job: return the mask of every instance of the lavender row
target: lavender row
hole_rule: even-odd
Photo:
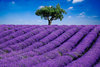
[[[69,55],[65,55],[63,57],[57,57],[57,58],[54,58],[55,57],[55,55],[57,56],[57,54],[59,54],[59,56],[62,56],[63,54],[62,53],[65,53],[66,51],[63,52],[59,52],[60,51],[56,52],[57,50],[55,50],[53,53],[52,51],[48,52],[48,56],[47,53],[44,52],[46,54],[40,55],[40,56],[34,56],[34,55],[38,55],[34,52],[33,51],[29,51],[30,52],[24,53],[19,55],[19,56],[14,57],[13,56],[8,59],[3,59],[0,62],[4,63],[5,65],[9,65],[10,67],[14,65],[14,67],[15,67],[15,63],[17,67],[18,67],[18,65],[22,66],[23,64],[24,66],[30,65],[30,67],[33,65],[36,65],[36,66],[42,65],[42,66],[45,65],[47,63],[47,65],[46,66],[48,66],[49,62],[51,63],[51,67],[55,63],[55,67],[58,65],[63,66],[66,65],[66,62],[68,62],[68,63],[71,62],[73,60],[73,56],[70,53],[68,53]],[[70,41],[68,40],[70,42],[73,41],[72,43],[77,43],[74,40],[70,40]],[[22,61],[19,61],[19,63],[18,62],[17,63],[15,58],[16,58]],[[57,42],[57,41],[54,42],[54,45],[57,42],[58,43],[58,42],[62,42],[58,39],[59,41]],[[12,62],[15,61],[14,64],[13,63],[9,64],[8,62],[10,62],[10,61]],[[43,63],[44,64],[40,63],[41,62],[47,61],[46,63]],[[92,33],[93,34],[93,37],[95,35],[96,36],[96,34],[95,33]],[[64,58],[69,59],[69,60],[64,60]],[[53,61],[47,59],[52,59]],[[38,44],[42,42],[38,42]],[[32,60],[28,62],[28,60]],[[48,41],[47,43],[51,41]],[[38,47],[35,47],[37,49]],[[55,60],[58,59],[58,61]],[[54,62],[54,60],[57,62]],[[13,60],[10,59],[12,58]],[[61,38],[63,40],[63,38]],[[52,52],[51,54],[50,52]],[[31,57],[33,57],[32,59]],[[26,63],[25,65],[24,63]],[[40,64],[38,64],[39,62]],[[56,65],[56,63],[58,64]],[[36,65],[37,63],[38,65]],[[8,48],[5,48],[8,49]],[[30,62],[33,61],[33,62]],[[62,43],[61,43],[63,45]],[[29,57],[29,56],[31,56]],[[62,60],[60,61],[60,60]],[[26,61],[24,62],[24,61]],[[17,64],[19,64],[17,65]],[[1,66],[3,66],[1,65]],[[88,34],[88,33],[87,33]],[[70,35],[70,34],[69,34]],[[92,35],[91,35],[92,36]],[[45,41],[44,41],[45,42]],[[47,44],[46,44],[47,45]],[[41,47],[41,46],[40,46]],[[74,47],[75,48],[75,47]],[[50,53],[50,54],[49,54]],[[51,56],[50,56],[51,55]],[[71,55],[71,56],[70,55]],[[20,56],[20,57],[19,57]],[[34,56],[34,57],[33,56]],[[72,56],[72,57],[71,56]],[[28,59],[27,59],[28,58]],[[22,60],[21,60],[22,59]],[[26,60],[25,59],[26,59]],[[54,59],[54,60],[53,60]],[[47,61],[48,60],[48,61]],[[23,61],[23,62],[22,62]],[[33,63],[34,62],[34,63]],[[48,63],[47,62],[48,62]],[[51,62],[52,62],[52,63]],[[64,64],[63,64],[64,63]],[[44,66],[45,67],[45,66]]]
[[[18,32],[17,28],[18,29],[17,27],[16,29],[12,30],[6,31],[0,34],[0,36],[3,38],[0,38],[0,44],[10,39],[11,38],[11,40],[14,36],[11,35]],[[20,29],[25,29],[26,28],[22,28]],[[9,39],[7,39],[8,37]],[[20,30],[20,31],[21,31],[22,30]]]
[[[36,31],[41,30],[41,31],[43,30],[39,29]],[[52,32],[52,29],[51,30]]]
[[[96,38],[99,33],[100,29],[100,26],[99,28],[97,27],[93,29],[81,42],[77,47],[70,52],[68,52],[74,56],[74,57],[78,57],[80,55],[84,52],[86,48],[90,48],[88,47],[92,45],[91,44]],[[91,39],[90,40],[90,38],[91,38]]]
[[[5,31],[0,34],[0,37],[3,38],[4,38],[10,35],[14,34],[18,34],[18,32],[22,32],[23,30],[23,33],[25,29],[28,30],[30,28],[28,27],[22,27],[21,30],[17,30],[17,29]],[[31,26],[31,28],[32,28],[32,27]]]
[[[60,31],[59,29],[58,31]],[[36,44],[34,46],[36,46]],[[32,47],[32,46],[31,47]],[[31,48],[32,49],[32,48]]]
[[[38,52],[36,53],[42,54],[46,52],[50,51],[61,45],[61,43],[68,39],[72,34],[73,36],[73,32],[74,33],[78,31],[78,29],[74,29],[76,28],[72,29],[69,31],[70,33],[70,35],[68,34],[70,36],[68,37],[64,38],[62,38],[66,36],[61,37],[63,36],[61,36],[57,38],[53,41],[50,42],[44,46],[37,49],[33,49],[33,51]],[[64,32],[66,33],[69,33],[68,32]]]
[[[16,43],[15,45],[11,45],[10,48],[14,49],[12,50],[17,50],[13,48],[16,47],[20,46],[20,47],[24,45],[25,46],[25,45],[28,46],[35,42],[37,40],[35,40],[38,36],[38,38],[41,37],[43,37],[49,34],[51,30],[51,32],[55,29],[49,30],[51,29],[47,29],[50,31],[45,30],[36,35],[32,36],[29,38],[19,43],[20,44]],[[16,49],[21,49],[19,48],[18,48]],[[42,35],[44,36],[39,36]],[[19,39],[19,38],[18,37],[18,39]],[[40,39],[41,39],[42,38],[40,38]],[[26,47],[24,47],[24,48],[25,48]]]
[[[55,31],[56,32],[61,32],[60,28],[59,30]],[[15,49],[19,49],[21,48],[17,48],[15,47]],[[51,32],[55,29],[53,28],[52,30],[51,28],[52,31]],[[15,46],[19,46],[17,44]],[[50,28],[49,30],[50,31]],[[53,33],[51,33],[51,34],[52,34]],[[26,43],[26,45],[27,45],[27,44]],[[34,44],[33,43],[33,45],[34,45]],[[35,43],[35,45],[36,45],[36,44]],[[21,47],[21,46],[20,45],[20,47]],[[22,45],[22,47],[23,47],[23,46]]]
[[[8,42],[8,40],[15,39],[19,42],[19,41],[24,40],[23,38],[27,38],[32,35],[37,34],[38,31],[39,33],[39,29],[42,30],[46,30],[43,28],[36,28],[38,27],[35,28],[33,27],[28,30],[24,31],[23,30],[24,34],[17,36],[16,35],[12,34],[4,38],[3,37],[1,41],[0,39],[1,42],[5,42],[5,38]],[[27,31],[27,32],[26,33],[26,31]],[[16,38],[17,37],[17,40]],[[22,37],[22,40],[21,38]]]
[[[15,31],[22,29],[27,28],[29,27],[23,27],[19,28],[16,28],[9,30],[2,32],[4,31],[0,32],[1,34],[0,33],[0,38],[2,38],[6,36],[12,34],[10,33],[17,32]],[[10,29],[9,27],[8,29]]]
[[[42,46],[44,44],[41,42],[37,42],[35,43],[30,46],[29,46],[27,50],[30,50],[34,48]],[[43,40],[46,38],[48,38],[48,36],[42,39]],[[67,27],[68,29],[70,28],[68,27]],[[24,51],[23,49],[22,52]],[[51,28],[51,30],[52,30],[52,29]],[[52,33],[51,32],[51,34],[52,34]],[[26,49],[25,50],[26,52]],[[19,52],[20,52],[20,51],[19,50]]]
[[[37,42],[33,44],[34,45],[29,46],[27,50],[23,50],[24,52],[28,50],[28,51],[34,49],[32,48],[37,48],[42,46],[43,45],[45,44],[41,42]],[[54,42],[51,42],[51,44],[54,43],[56,43],[56,41],[52,41]],[[60,35],[60,39],[62,37],[62,38],[66,36],[61,36]],[[48,38],[50,36],[45,37]],[[41,39],[44,40],[46,38]],[[58,36],[57,41],[59,38]],[[66,33],[65,32],[65,34],[66,34]],[[65,38],[65,40],[66,40],[66,39]],[[49,40],[49,42],[50,42],[50,41]],[[60,44],[60,43],[59,42],[59,44]]]
[[[33,43],[40,40],[41,39],[50,34],[51,33],[49,32],[56,31],[55,30],[53,27],[52,31],[50,31],[50,29],[47,30],[49,31],[45,30],[34,36],[30,37],[30,38],[23,41],[18,44],[12,45],[10,47],[15,50],[18,50],[23,49],[28,46],[32,45],[32,43]]]
[[[45,63],[42,63],[42,64],[38,64],[37,67],[40,67],[42,65],[44,66],[44,65],[47,65],[47,66],[50,65],[50,66],[53,66],[56,65],[55,67],[63,67],[65,64],[67,64],[72,61],[74,58],[73,54],[72,54],[70,52],[68,53],[65,56],[57,57],[56,59],[53,60],[50,60]],[[70,58],[72,58],[70,61],[69,59],[63,59],[63,58],[67,57],[68,58],[69,55]],[[86,38],[90,38],[87,35],[86,38],[83,40],[83,42],[86,41]],[[49,64],[50,62],[52,62],[52,64]],[[91,32],[91,34],[88,35],[91,35],[93,33]],[[60,62],[60,60],[62,60],[62,62]],[[57,65],[55,63],[59,63]],[[59,62],[58,59],[60,59]],[[68,61],[68,62],[65,62],[65,61]],[[84,45],[86,44],[87,45],[86,43]],[[78,45],[79,46],[80,44]],[[59,58],[62,58],[62,59]],[[87,42],[87,43],[89,43]],[[65,52],[64,52],[65,53]],[[62,54],[63,54],[63,53]],[[76,54],[76,53],[75,53]],[[69,60],[69,61],[68,60]]]
[[[52,40],[54,40],[55,38],[58,37],[60,34],[64,32],[63,30],[60,29],[50,34],[50,35],[48,35],[48,36],[40,40],[41,41],[45,40],[45,39],[48,39],[48,37],[50,38],[49,36],[51,36],[53,34],[54,35],[55,33],[59,33],[54,36],[53,39],[50,40],[44,44],[40,42],[40,45],[39,42],[34,43],[32,46],[30,46],[31,48],[28,48],[28,50],[32,50],[33,48],[36,48],[44,45]],[[44,41],[45,42],[45,41]],[[37,43],[38,43],[38,44]]]
[[[80,58],[67,65],[67,67],[74,67],[72,66],[77,67],[84,66],[84,67],[88,66],[86,67],[90,67],[97,61],[95,60],[99,59],[100,55],[100,35],[98,39],[96,42],[88,52]]]
[[[71,48],[71,47],[69,47],[67,48],[67,46],[71,46],[69,42],[65,44],[66,48],[64,49],[64,47],[61,49],[61,47],[59,47],[59,49],[57,48],[57,49],[56,48],[54,52],[51,52],[51,55],[54,56],[52,58],[56,57],[56,56],[59,56],[59,54],[62,55],[62,53],[68,52],[68,48]],[[51,62],[51,61],[49,61],[45,63],[43,63],[43,65],[48,63],[48,62]],[[50,53],[48,53],[48,56],[51,56],[49,55]],[[54,53],[55,55],[52,55],[52,53]],[[52,60],[53,62],[57,62]],[[39,66],[42,64],[39,64]],[[68,62],[65,62],[68,63]],[[85,28],[86,29],[86,28]],[[68,44],[68,45],[67,45]],[[62,45],[63,46],[63,45]],[[58,50],[57,50],[58,49]],[[66,50],[67,50],[67,51]],[[58,54],[58,55],[57,55]],[[57,59],[56,59],[57,60]],[[71,60],[70,61],[71,61]],[[58,66],[59,66],[59,65]]]
[[[44,31],[42,32],[43,34],[42,35],[44,34],[45,35],[44,33],[46,33],[47,34],[47,31]],[[50,29],[48,29],[48,32]],[[45,32],[43,33],[43,32]],[[52,32],[52,31],[51,32]]]
[[[58,36],[55,35],[59,35],[54,33],[56,32],[54,32],[52,33],[38,42],[37,42],[31,46],[30,47],[33,47],[38,48],[43,45],[44,45],[53,40],[54,40],[54,38]],[[68,29],[69,29],[69,28],[68,27]],[[67,29],[66,28],[66,30],[67,30]],[[54,35],[53,36],[53,34],[54,34]],[[52,37],[51,38],[51,36],[52,36]],[[58,39],[59,39],[60,38],[58,38]],[[29,49],[30,49],[31,48],[29,48]]]
[[[32,53],[31,52],[31,54],[32,54]]]
[[[10,29],[13,28],[15,27],[12,25],[11,26],[5,25],[1,25],[0,28],[0,33]]]
[[[41,45],[38,44],[38,45],[34,45],[35,48],[41,47],[39,49],[43,48],[44,49],[44,47],[48,46],[47,47],[49,46],[49,47],[57,43],[58,45],[61,44],[61,42],[59,42],[60,39],[63,39],[63,41],[66,40],[65,38],[66,37],[65,35],[66,35],[67,32],[70,32],[71,33],[72,32],[73,33],[72,31],[73,30],[75,33],[76,29],[73,29],[69,31],[66,31],[58,37],[56,39],[53,39],[53,40],[51,39],[52,41],[48,41],[48,39],[53,38],[50,36],[50,37],[47,37],[40,41],[43,42],[45,44],[46,42],[50,42],[44,46],[46,46],[40,47]],[[57,43],[58,41],[59,43]],[[42,50],[40,50],[41,52]],[[46,38],[48,38],[46,39]],[[49,45],[51,45],[49,46]],[[71,34],[72,35],[72,34]],[[68,38],[68,37],[67,37]],[[36,47],[35,46],[36,46]]]
[[[36,29],[28,33],[23,35],[16,38],[17,43],[23,41],[28,38],[39,33],[41,30],[46,30],[43,28],[38,28],[40,29]],[[4,52],[5,50],[11,52],[11,49],[9,48],[5,49],[7,48],[3,48]],[[9,47],[11,45],[10,43]],[[16,45],[17,45],[17,44],[16,43]]]
[[[24,25],[3,25],[5,26],[1,26],[0,30],[1,28],[0,33],[3,32],[11,30],[19,30],[23,28],[27,28],[32,26]],[[34,26],[35,26],[35,25],[34,24]]]
[[[9,38],[8,38],[8,41],[5,42],[0,45],[0,48],[2,48],[5,47],[6,45],[11,45],[11,44],[14,44],[17,43],[17,40],[18,40],[18,36],[20,36],[25,34],[25,32],[28,32],[31,31],[32,29],[29,28],[28,29],[25,29],[17,32],[18,32],[14,33],[10,36],[15,37],[9,40]],[[34,30],[35,28],[32,27]],[[24,32],[23,32],[24,31]],[[9,37],[9,36],[8,37]]]

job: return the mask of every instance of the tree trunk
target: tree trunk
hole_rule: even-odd
[[[52,22],[49,20],[48,21],[48,25],[51,25]]]

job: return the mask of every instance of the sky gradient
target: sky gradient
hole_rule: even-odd
[[[100,25],[100,0],[0,0],[0,24],[8,24],[23,25],[27,25],[25,24],[32,25],[47,25],[48,23],[48,21],[43,19],[42,20],[40,16],[36,16],[35,14],[36,10],[41,8],[45,6],[55,6],[59,3],[61,7],[62,8],[68,13],[66,14],[65,14],[63,19],[62,21],[58,20],[55,21],[55,19],[52,23],[52,24],[63,25]]]

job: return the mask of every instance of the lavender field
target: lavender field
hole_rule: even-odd
[[[100,67],[100,25],[49,25],[51,26],[47,25],[0,25],[0,67]]]

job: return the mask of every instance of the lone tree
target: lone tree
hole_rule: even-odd
[[[48,25],[51,25],[52,21],[55,20],[60,19],[60,21],[64,18],[63,15],[63,14],[67,14],[66,11],[59,7],[61,6],[58,4],[57,3],[56,7],[50,6],[51,7],[46,6],[41,8],[37,10],[35,14],[38,16],[41,16],[41,20],[43,18],[46,20],[48,20]]]

